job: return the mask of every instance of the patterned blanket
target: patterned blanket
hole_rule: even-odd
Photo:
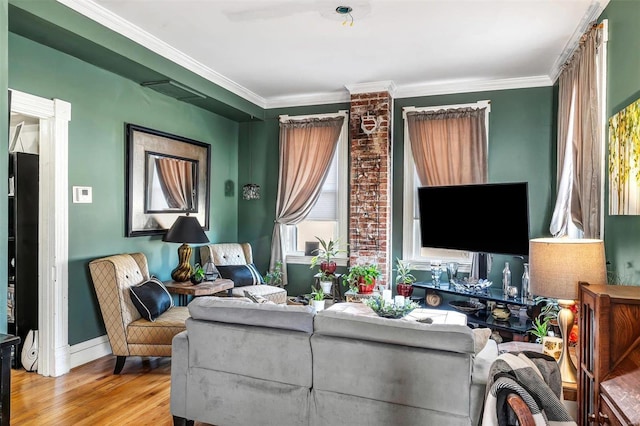
[[[507,396],[512,393],[518,394],[530,408],[536,425],[577,425],[562,403],[562,382],[558,366],[555,360],[551,357],[537,352],[524,351],[506,353],[499,355],[490,368],[482,426],[504,426],[516,424],[515,416],[506,401]]]

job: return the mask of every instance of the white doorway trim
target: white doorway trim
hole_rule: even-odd
[[[38,273],[39,277],[38,290],[38,318],[39,340],[38,373],[44,376],[59,376],[68,372],[70,368],[70,350],[68,342],[68,123],[71,117],[71,104],[57,99],[47,99],[11,89],[11,111],[40,119],[39,166],[39,202]]]

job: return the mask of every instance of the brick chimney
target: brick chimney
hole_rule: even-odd
[[[390,282],[390,263],[391,198],[391,122],[393,82],[380,82],[346,86],[351,95],[349,133],[350,131],[350,176],[349,237],[350,265],[362,263],[377,263],[382,274],[379,283],[384,284]]]

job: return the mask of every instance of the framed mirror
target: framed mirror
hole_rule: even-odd
[[[130,237],[146,235],[162,234],[169,229],[177,217],[186,213],[197,218],[205,230],[209,230],[210,149],[210,145],[197,141],[132,124],[126,124],[127,159],[126,236]]]

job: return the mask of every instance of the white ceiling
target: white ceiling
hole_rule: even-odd
[[[362,84],[383,82],[395,88],[395,97],[401,97],[495,89],[551,85],[588,24],[600,14],[610,0],[334,0],[228,0],[57,0],[64,4],[249,100],[265,108],[343,101]],[[342,25],[345,18],[334,11],[338,5],[352,6],[353,25]]]

